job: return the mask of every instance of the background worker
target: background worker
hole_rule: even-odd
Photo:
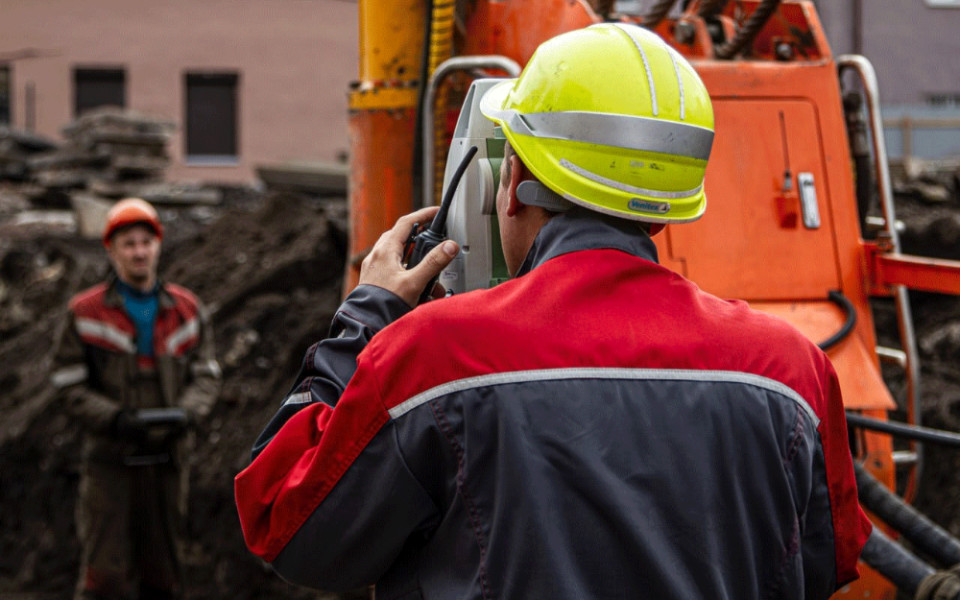
[[[145,599],[176,598],[182,594],[179,554],[188,477],[185,455],[192,442],[188,426],[209,413],[220,388],[220,368],[215,359],[211,326],[198,299],[186,289],[158,281],[157,270],[163,230],[155,209],[142,199],[125,199],[115,204],[109,212],[102,239],[114,271],[107,281],[76,295],[69,303],[69,321],[63,333],[52,381],[85,431],[77,520],[82,556],[76,598]]]
[[[519,77],[494,86],[481,100],[481,112],[501,126],[508,141],[496,203],[504,257],[514,279],[493,288],[412,307],[425,283],[453,258],[457,245],[448,240],[411,271],[400,265],[404,241],[412,226],[434,214],[427,208],[400,219],[364,260],[359,283],[335,316],[329,337],[309,349],[296,384],[255,445],[253,463],[236,477],[236,498],[247,545],[291,581],[332,591],[377,581],[377,598],[825,598],[857,575],[856,560],[871,527],[858,505],[838,380],[825,354],[785,322],[751,310],[745,303],[719,300],[659,264],[649,231],[699,218],[705,210],[704,174],[714,134],[709,95],[691,66],[653,33],[633,26],[604,23],[559,36],[541,45]]]

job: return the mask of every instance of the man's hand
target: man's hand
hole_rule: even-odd
[[[112,428],[114,436],[122,440],[136,442],[141,442],[146,438],[147,432],[147,428],[145,424],[137,415],[135,410],[126,408],[120,410],[115,417]]]
[[[459,251],[459,246],[451,240],[447,240],[437,246],[413,269],[406,270],[402,262],[405,243],[415,223],[428,224],[439,209],[435,207],[427,207],[400,218],[392,229],[382,234],[379,239],[361,265],[359,284],[367,284],[377,286],[392,292],[412,306],[416,306],[421,293],[429,282],[443,270],[453,259]]]

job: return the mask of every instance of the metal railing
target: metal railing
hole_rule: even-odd
[[[892,131],[899,131],[901,138],[901,147],[900,160],[908,160],[913,157],[915,144],[914,134],[919,130],[929,131],[946,130],[954,130],[960,140],[960,118],[946,118],[914,117],[905,115],[900,117],[883,119],[883,128],[885,132]]]

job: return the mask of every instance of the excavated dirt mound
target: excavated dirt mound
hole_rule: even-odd
[[[247,463],[249,447],[288,389],[304,350],[324,334],[339,300],[345,255],[345,209],[342,201],[319,201],[291,195],[262,196],[250,193],[225,194],[222,207],[161,211],[167,227],[161,271],[164,278],[192,288],[213,310],[218,352],[224,371],[224,392],[210,419],[203,425],[193,463],[186,573],[189,599],[316,598],[320,595],[284,583],[244,548],[233,502],[232,479]],[[45,382],[68,297],[103,278],[108,268],[100,243],[82,239],[57,224],[13,225],[8,216],[30,208],[0,196],[0,508],[0,597],[30,599],[70,597],[79,557],[73,519],[78,473],[79,432],[46,390]],[[960,300],[932,294],[912,294],[924,381],[922,398],[925,424],[960,432]],[[960,259],[960,207],[956,201],[934,205],[909,197],[899,199],[898,210],[908,226],[902,237],[906,252]],[[957,500],[960,495],[960,451],[929,446],[917,506],[955,534],[960,534]],[[897,346],[893,304],[880,299],[874,307],[882,344]],[[885,368],[885,376],[896,394],[903,387],[901,374],[894,368]]]
[[[164,215],[168,232],[161,264],[162,277],[193,289],[213,311],[218,353],[225,374],[222,398],[201,431],[193,461],[186,574],[190,598],[315,598],[319,595],[286,584],[245,550],[233,502],[232,478],[247,464],[250,446],[288,388],[307,346],[324,335],[339,300],[345,248],[345,210],[342,202],[319,202],[291,194],[223,203],[222,216],[208,227],[188,211]],[[74,534],[74,510],[78,472],[79,432],[46,390],[44,382],[68,297],[103,278],[108,268],[101,245],[46,226],[0,226],[0,416],[0,590],[0,595],[17,592],[17,598],[69,598],[76,574],[79,548]]]
[[[921,369],[921,401],[923,426],[960,432],[960,297],[912,291],[911,308],[914,316]],[[906,228],[901,237],[902,251],[912,254],[960,261],[960,171],[954,177],[951,202],[943,202],[931,205],[916,198],[897,198],[898,217],[905,221]],[[960,449],[925,443],[923,466],[916,504],[918,509],[946,528],[955,536],[960,536]],[[894,387],[900,382],[899,374],[891,374],[890,381]],[[891,326],[885,331],[894,331]]]

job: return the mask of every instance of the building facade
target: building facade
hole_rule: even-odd
[[[340,161],[348,151],[347,124],[347,90],[358,71],[358,8],[356,0],[171,0],[150,3],[119,0],[0,0],[0,123],[59,139],[60,129],[85,109],[102,104],[114,104],[173,121],[177,127],[169,149],[173,161],[167,176],[178,181],[253,181],[256,164],[293,160]],[[887,140],[891,156],[915,155],[928,158],[960,155],[960,0],[814,0],[835,54],[862,53],[875,64],[887,126]],[[618,5],[642,11],[644,0],[622,0]]]
[[[922,158],[960,157],[960,26],[960,0],[816,0],[818,11],[835,54],[851,53],[862,54],[872,62],[876,71],[885,122],[887,146],[891,157],[915,156]]]
[[[356,78],[358,46],[357,2],[349,0],[167,0],[163,2],[132,2],[125,0],[46,0],[39,2],[0,0],[0,122],[59,140],[61,128],[84,111],[99,105],[117,105],[177,124],[169,148],[172,161],[167,177],[179,181],[252,182],[257,164],[297,160],[341,161],[347,151],[347,94],[349,82]]]

